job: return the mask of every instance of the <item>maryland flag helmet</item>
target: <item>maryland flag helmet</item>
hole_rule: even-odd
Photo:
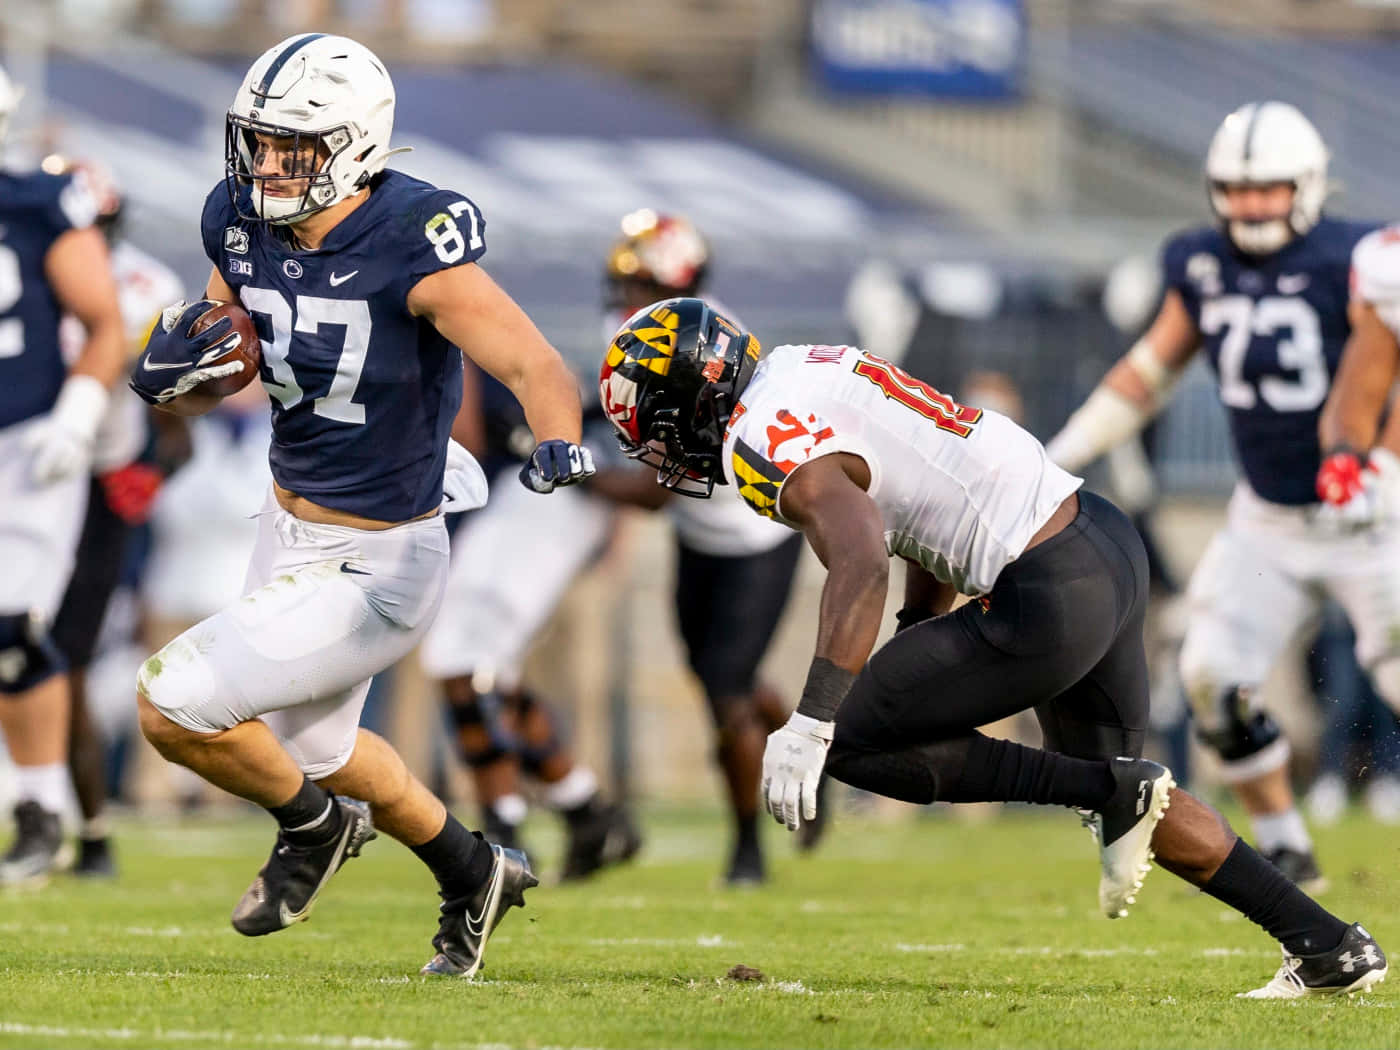
[[[626,305],[629,288],[651,293],[650,297],[691,296],[698,294],[709,266],[709,247],[694,224],[682,216],[661,213],[648,209],[640,209],[622,217],[620,237],[610,246],[606,263],[606,300],[611,309]]]
[[[674,298],[657,302],[636,312],[623,323],[610,344],[599,376],[601,404],[617,431],[623,453],[659,469],[658,482],[680,494],[702,498],[709,497],[716,483],[724,484],[721,456],[724,431],[733,409],[753,373],[761,351],[758,341],[699,298]]]

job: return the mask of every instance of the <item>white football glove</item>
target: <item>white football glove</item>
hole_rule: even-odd
[[[30,470],[33,482],[41,487],[89,470],[97,430],[105,414],[109,398],[108,389],[97,378],[78,373],[67,378],[52,409],[47,416],[35,422],[23,439],[23,446],[30,455]]]
[[[767,811],[790,830],[799,830],[802,820],[814,821],[817,813],[817,789],[834,733],[834,722],[822,721],[794,712],[787,723],[768,737],[763,760],[762,794]]]

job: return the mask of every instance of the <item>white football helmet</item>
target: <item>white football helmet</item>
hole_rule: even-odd
[[[396,96],[391,78],[379,59],[361,44],[342,36],[313,33],[296,35],[272,47],[253,63],[236,95],[226,121],[226,181],[234,206],[241,216],[281,224],[294,223],[357,192],[383,169],[390,155],[407,150],[389,148]],[[254,167],[258,133],[293,139],[290,155],[298,158],[309,151],[314,159],[304,170],[256,175]],[[282,195],[267,192],[269,185],[305,182],[305,188],[300,194]]]
[[[1293,237],[1305,235],[1319,220],[1328,189],[1327,171],[1330,156],[1317,129],[1295,106],[1277,100],[1246,104],[1228,115],[1215,133],[1208,150],[1205,167],[1212,210],[1225,233],[1239,250],[1251,255],[1268,255],[1283,248]],[[1251,223],[1231,218],[1223,189],[1229,185],[1281,183],[1291,183],[1295,191],[1289,217]]]
[[[0,147],[4,142],[8,129],[9,120],[23,95],[23,89],[13,83],[2,66],[0,66]]]

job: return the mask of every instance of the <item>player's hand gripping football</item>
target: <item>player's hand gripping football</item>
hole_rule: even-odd
[[[562,440],[552,439],[539,443],[519,474],[522,484],[533,491],[541,494],[552,492],[556,487],[573,484],[593,475],[595,471],[592,454],[586,447]]]
[[[237,359],[216,363],[241,345],[243,337],[234,330],[231,318],[223,317],[195,335],[189,333],[196,319],[220,304],[205,300],[189,303],[182,300],[166,308],[152,330],[130,380],[130,387],[149,404],[163,404],[194,389],[203,383],[240,372],[244,366]]]
[[[817,791],[827,754],[834,735],[834,722],[822,721],[794,712],[787,723],[768,737],[763,760],[762,796],[766,810],[789,830],[798,831],[803,820],[815,821],[817,813]]]

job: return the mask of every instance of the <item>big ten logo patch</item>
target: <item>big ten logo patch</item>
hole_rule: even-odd
[[[823,441],[833,437],[834,433],[831,427],[811,412],[799,418],[787,409],[780,409],[775,415],[776,423],[767,427],[766,436],[768,442],[767,459],[785,475],[808,459],[813,449]]]

